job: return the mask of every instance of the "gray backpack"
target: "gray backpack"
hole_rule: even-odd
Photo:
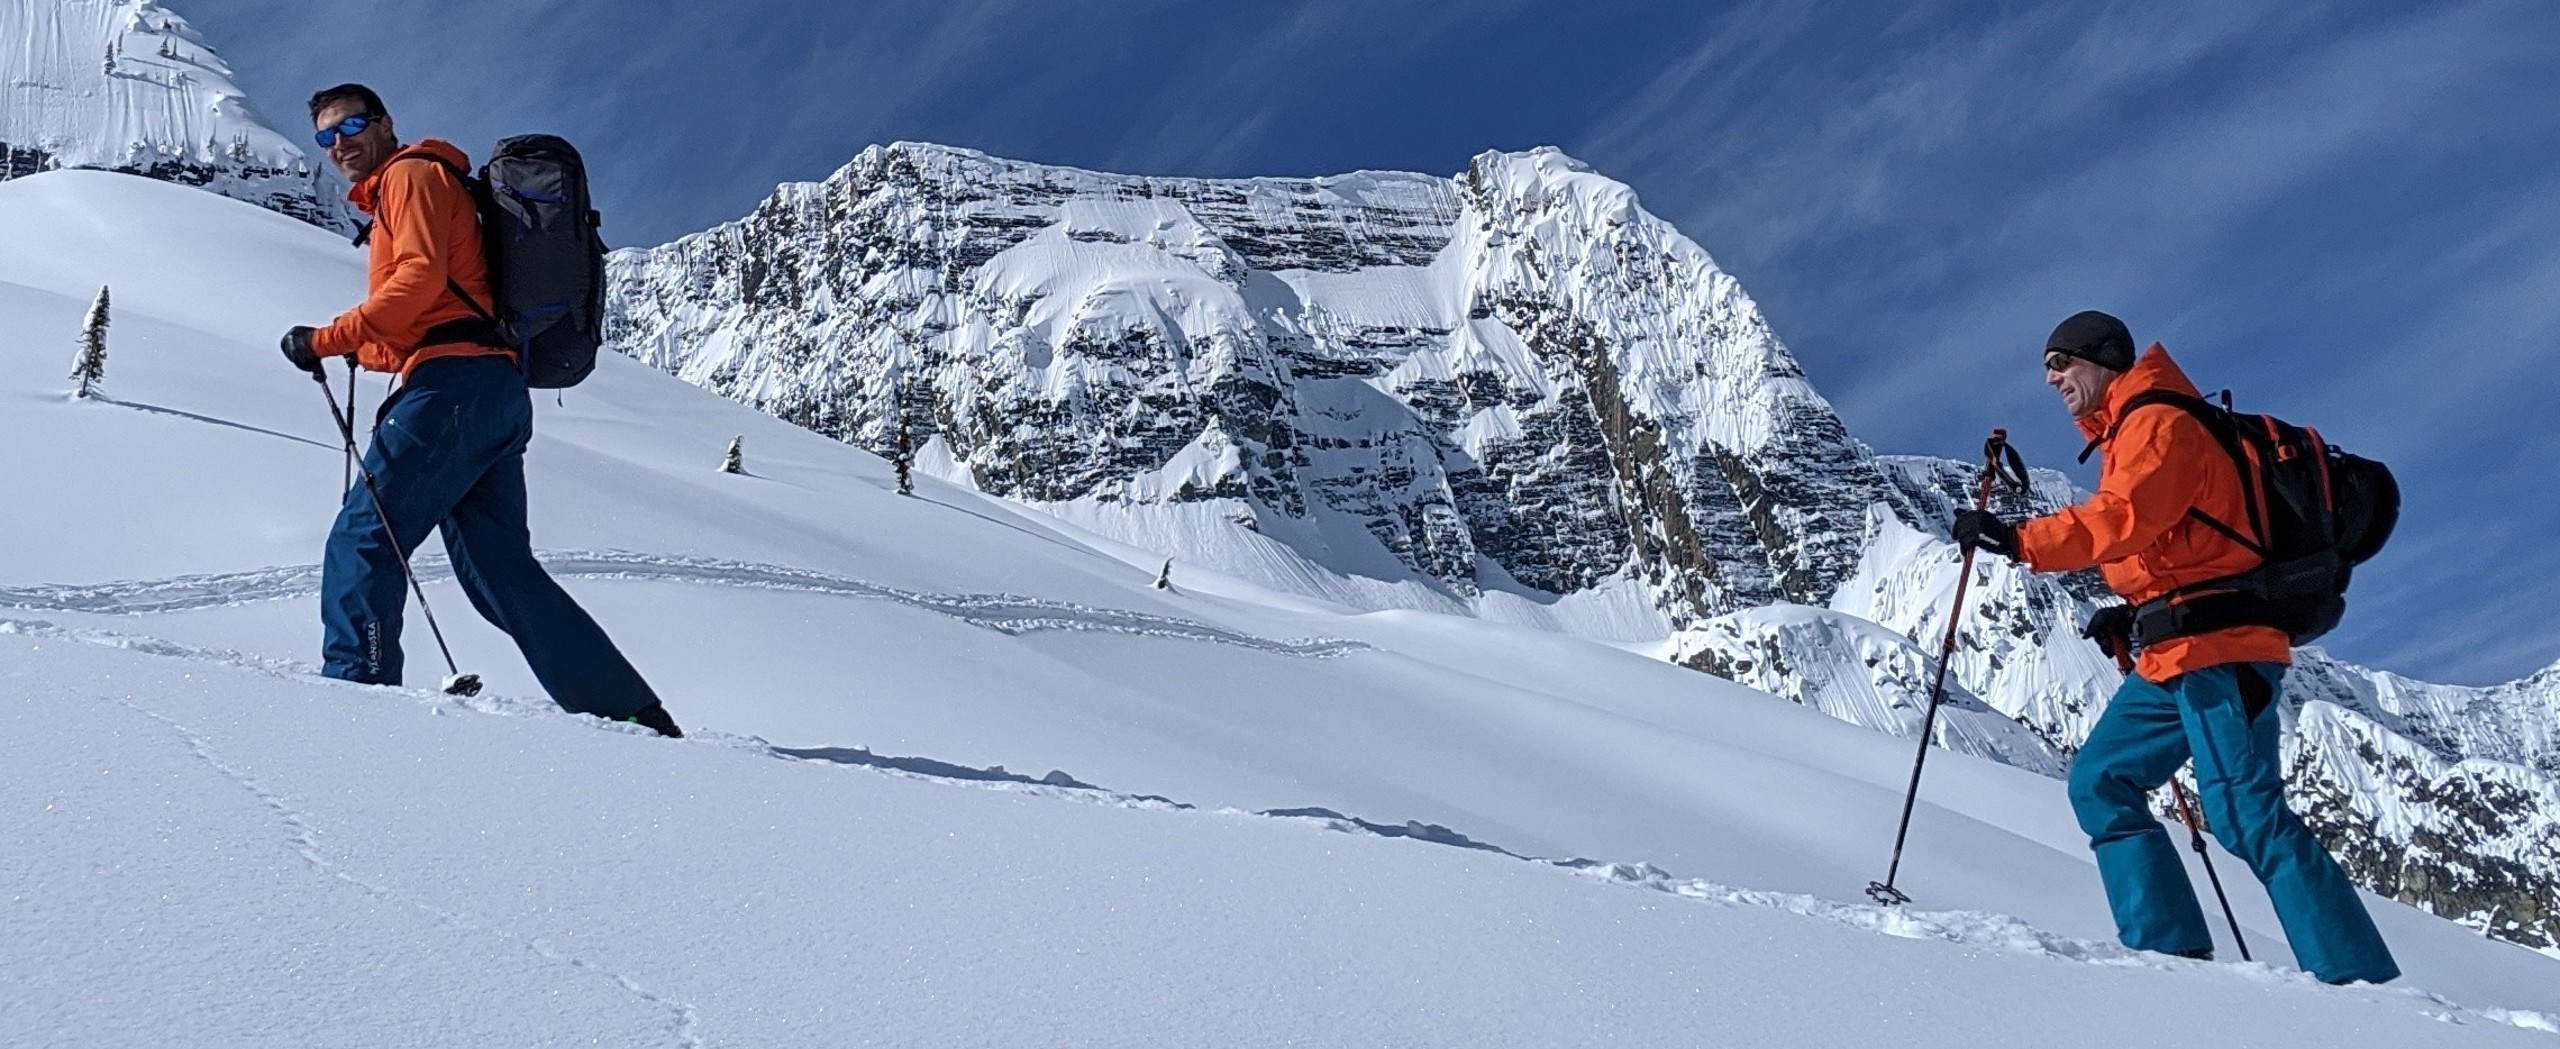
[[[467,341],[516,349],[529,388],[563,388],[577,384],[592,371],[602,339],[605,246],[599,236],[600,217],[591,205],[583,161],[571,143],[550,134],[504,138],[476,176],[446,165],[471,193],[479,218],[494,303],[481,304],[448,279],[448,289],[478,316],[430,329],[420,345]]]

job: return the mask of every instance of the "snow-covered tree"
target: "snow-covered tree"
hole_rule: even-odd
[[[911,472],[913,453],[911,430],[902,412],[897,418],[894,439],[893,465],[895,469],[898,495],[913,495]]]
[[[106,347],[106,333],[109,322],[110,300],[108,288],[103,285],[85,319],[74,370],[69,376],[80,383],[74,396],[85,398],[91,396],[95,385],[102,380]]]
[[[734,474],[744,474],[742,449],[743,435],[732,438],[733,439],[719,468],[720,472]]]

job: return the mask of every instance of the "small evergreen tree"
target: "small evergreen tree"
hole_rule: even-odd
[[[732,438],[733,439],[719,468],[720,472],[732,474],[744,474],[742,445],[743,435]]]
[[[106,345],[106,333],[109,322],[109,289],[103,285],[92,307],[88,312],[80,340],[80,348],[71,377],[80,383],[75,396],[85,398],[92,396],[94,386],[102,380]]]
[[[911,431],[902,413],[897,419],[894,437],[894,452],[893,463],[895,470],[898,495],[913,496],[911,473],[913,454]]]

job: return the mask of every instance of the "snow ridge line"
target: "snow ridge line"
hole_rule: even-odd
[[[1037,778],[996,767],[981,769],[931,759],[875,755],[864,748],[782,748],[757,738],[698,731],[670,744],[722,746],[780,759],[860,767],[881,775],[1121,808],[1293,822],[1329,831],[1483,851],[1628,888],[1652,891],[1708,905],[1773,909],[1883,935],[1984,947],[2086,964],[2167,970],[2204,968],[2265,983],[2321,987],[2313,976],[2260,963],[2206,962],[2141,952],[2113,944],[2059,936],[2007,915],[1981,911],[1924,911],[1839,901],[1806,894],[1735,888],[1703,879],[1681,879],[1646,862],[1624,863],[1538,857],[1481,841],[1436,824],[1375,822],[1321,808],[1253,810],[1203,807],[1155,795],[1125,794],[1083,782],[1059,770]],[[44,637],[209,663],[310,683],[315,668],[290,661],[188,646],[160,639],[0,617],[0,635]],[[2414,986],[2361,989],[2408,998],[2429,1017],[2455,1025],[2477,1021],[2560,1035],[2560,1015],[2498,1007],[2468,1007]],[[564,713],[548,703],[493,695],[462,699],[427,689],[396,689],[422,704],[504,715],[578,717],[603,730],[645,735],[647,729]],[[211,755],[192,734],[160,714],[134,707],[180,732],[204,759],[278,810],[295,829],[297,845],[310,847],[310,826],[289,806]],[[497,935],[457,915],[396,896],[334,868],[314,850],[305,859],[384,899],[400,902],[474,932]],[[527,939],[528,947],[549,958],[615,978],[635,994],[665,1005],[683,1007],[690,1024],[692,1007],[651,994],[622,978]]]
[[[650,991],[625,976],[556,949],[541,938],[515,935],[483,925],[459,913],[412,899],[356,875],[328,858],[318,845],[317,830],[305,814],[251,776],[221,759],[202,736],[175,720],[124,697],[109,696],[113,701],[170,729],[198,759],[251,794],[287,827],[289,840],[302,859],[314,869],[382,901],[409,907],[451,927],[476,935],[514,942],[546,961],[609,980],[626,992],[673,1014],[670,1030],[679,1045],[697,1049],[704,1044],[698,1034],[699,1011],[690,1003]],[[150,652],[145,646],[128,646]]]
[[[788,566],[722,559],[612,551],[550,551],[540,557],[553,576],[697,584],[745,589],[817,593],[890,601],[1012,636],[1048,631],[1106,633],[1201,641],[1296,657],[1329,658],[1372,649],[1364,642],[1330,638],[1274,639],[1169,616],[1009,594],[944,594],[910,590]],[[85,585],[0,586],[0,607],[37,612],[146,615],[312,596],[320,592],[320,565],[298,565],[240,572]],[[454,577],[448,558],[427,554],[414,560],[421,581],[446,581]]]

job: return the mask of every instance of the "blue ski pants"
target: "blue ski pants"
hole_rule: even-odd
[[[371,447],[364,458],[383,506],[380,513],[361,478],[347,493],[328,541],[322,576],[324,674],[360,683],[398,685],[403,674],[399,640],[408,585],[401,564],[432,529],[440,529],[459,585],[479,613],[514,639],[539,682],[560,706],[573,712],[623,718],[658,701],[652,690],[596,623],[541,567],[530,547],[523,456],[531,436],[532,407],[521,373],[503,356],[440,357],[419,364],[383,407]]]
[[[2203,815],[2217,840],[2262,881],[2300,967],[2326,982],[2389,981],[2400,972],[2351,883],[2312,833],[2284,803],[2276,703],[2285,667],[2271,663],[2237,663],[2208,667],[2156,684],[2128,674],[2070,767],[2067,789],[2080,826],[2087,833],[2123,944],[2138,949],[2178,954],[2212,949],[2211,931],[2172,839],[2147,804],[2147,798],[2193,756]]]

